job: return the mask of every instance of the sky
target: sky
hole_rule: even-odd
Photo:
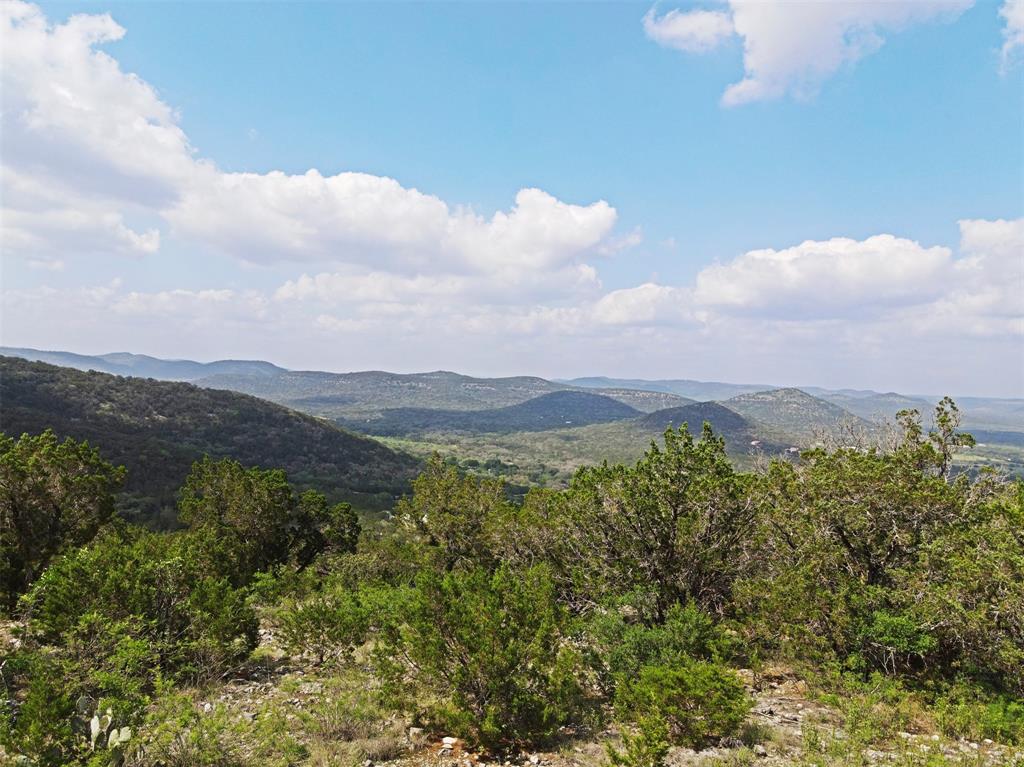
[[[469,374],[686,378],[937,394],[1024,397],[1024,0],[716,1],[693,3],[248,3],[234,2],[30,3],[2,0],[0,7],[0,344],[91,353],[125,351],[189,359],[258,358],[296,369],[417,371],[447,369]]]

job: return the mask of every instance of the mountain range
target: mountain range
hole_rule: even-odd
[[[196,392],[193,411],[203,397],[250,395],[245,403],[268,401],[313,417],[312,423],[367,435],[422,459],[435,450],[473,462],[479,459],[506,467],[524,482],[562,480],[582,462],[634,459],[664,428],[685,423],[696,433],[707,420],[724,439],[732,456],[743,463],[755,452],[786,452],[816,444],[821,438],[840,439],[871,434],[903,408],[918,409],[927,421],[937,397],[847,389],[793,388],[673,379],[651,381],[600,377],[554,380],[530,376],[479,378],[446,371],[424,373],[292,371],[260,360],[225,360],[205,363],[120,353],[90,356],[64,352],[0,347],[0,354],[118,375],[119,388],[147,378],[189,383]],[[973,457],[1014,472],[1024,471],[1024,400],[965,397],[958,400],[963,414],[963,427],[973,431],[981,444]],[[215,454],[229,454],[212,429],[202,438]],[[338,490],[368,492],[349,483],[341,471]],[[65,406],[54,401],[52,420],[60,421]],[[81,422],[96,426],[92,415]],[[11,401],[0,403],[6,411]]]
[[[225,360],[203,363],[190,360],[169,360],[122,352],[93,356],[64,352],[0,346],[0,354],[85,370],[95,370],[119,375],[192,382],[205,388],[227,389],[267,399],[307,413],[346,420],[379,417],[386,409],[415,408],[458,410],[485,410],[512,406],[554,391],[585,390],[608,396],[645,413],[685,405],[693,401],[722,401],[781,389],[769,384],[743,384],[674,379],[651,380],[598,377],[552,380],[530,376],[479,378],[446,371],[406,374],[375,371],[344,373],[288,370],[268,362],[256,360]],[[915,408],[927,414],[938,400],[938,396],[804,386],[793,390],[839,407],[849,414],[871,421],[891,419],[899,409]],[[1024,399],[957,397],[967,428],[1024,432]],[[733,400],[734,408],[753,415],[771,416],[756,400]],[[840,415],[806,399],[804,405],[813,405],[818,417],[829,419]]]

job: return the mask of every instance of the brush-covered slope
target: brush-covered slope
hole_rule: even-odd
[[[724,401],[724,405],[765,429],[775,438],[779,439],[788,437],[796,443],[805,446],[822,435],[840,433],[843,428],[852,425],[866,428],[868,423],[843,408],[795,388],[784,388],[760,392],[743,394]]]
[[[602,388],[590,390],[596,393],[613,398],[630,406],[643,413],[651,413],[660,410],[692,404],[696,400],[665,392],[616,388]]]
[[[752,421],[720,403],[714,402],[700,402],[685,406],[666,409],[649,414],[632,422],[634,429],[653,436],[661,433],[668,428],[679,428],[685,423],[694,438],[700,435],[705,422],[709,423],[715,434],[725,439],[728,452],[735,457],[743,456],[755,452],[778,453],[791,446],[789,442],[777,438]]]
[[[570,388],[539,378],[526,376],[488,379],[475,378],[445,371],[414,374],[398,374],[379,371],[369,371],[343,374],[309,371],[291,371],[269,378],[246,376],[218,375],[198,380],[197,385],[244,392],[307,412],[328,417],[345,418],[374,417],[388,409],[399,408],[420,408],[458,410],[484,410],[517,404],[541,395]]]
[[[733,434],[749,434],[752,430],[751,425],[743,416],[723,405],[715,402],[702,402],[660,410],[638,419],[637,424],[643,429],[659,433],[670,427],[677,428],[686,423],[693,434],[699,434],[704,422],[709,422],[715,432],[722,435]]]
[[[11,436],[52,428],[57,435],[85,439],[97,447],[108,461],[128,467],[125,507],[136,519],[168,525],[177,490],[183,482],[193,461],[206,454],[216,457],[232,457],[248,465],[285,469],[296,486],[317,488],[336,500],[349,500],[363,508],[385,508],[393,497],[405,491],[419,464],[414,459],[323,421],[256,398],[232,392],[204,389],[190,384],[120,377],[0,357],[0,430]]]
[[[923,398],[912,397],[892,392],[884,393],[843,390],[836,392],[814,392],[814,396],[829,402],[861,418],[874,422],[893,421],[897,412],[906,409],[916,409],[926,416],[933,410],[935,404]]]
[[[472,411],[416,408],[397,408],[384,411],[379,418],[343,421],[346,426],[373,434],[388,436],[402,436],[427,433],[490,433],[527,432],[587,425],[634,418],[639,415],[639,411],[613,398],[585,391],[558,391],[536,397],[523,403],[502,408]]]

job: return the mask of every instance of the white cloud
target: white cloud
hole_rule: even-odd
[[[4,293],[4,334],[33,347],[86,349],[101,337],[105,346],[180,356],[254,356],[300,367],[355,369],[370,367],[403,370],[447,368],[483,372],[578,374],[600,372],[633,376],[717,378],[778,383],[884,387],[913,391],[1024,394],[1024,319],[1024,220],[961,220],[959,247],[929,246],[885,233],[862,240],[840,238],[749,252],[701,271],[692,285],[645,284],[542,303],[527,295],[503,304],[478,291],[477,277],[406,275],[358,270],[299,276],[268,292],[225,289],[136,291],[117,282],[70,290],[42,288]],[[953,354],[958,363],[936,367],[935,358]],[[53,325],[53,316],[76,316],[75,324]]]
[[[701,271],[696,280],[695,300],[703,306],[745,313],[810,318],[845,317],[875,313],[881,307],[920,302],[940,295],[953,276],[952,252],[946,247],[925,248],[916,242],[884,234],[860,241],[844,238],[805,242],[797,246],[780,250],[769,249],[752,251],[729,262],[708,267]]]
[[[415,274],[429,268],[455,273],[486,274],[522,285],[547,271],[555,275],[550,284],[567,284],[587,273],[586,258],[602,254],[618,216],[604,200],[581,206],[563,202],[538,189],[520,189],[510,210],[484,216],[386,178],[363,173],[342,173],[326,177],[313,168],[304,174],[225,172],[197,157],[174,111],[144,79],[126,72],[99,46],[120,40],[126,32],[108,15],[74,15],[63,24],[51,25],[39,8],[19,0],[6,0],[0,8],[3,61],[2,155],[5,191],[3,213],[5,252],[37,259],[56,251],[66,255],[102,253],[152,254],[160,248],[162,230],[249,263],[312,261]]]
[[[643,22],[645,33],[649,38],[665,47],[669,47],[688,52],[709,52],[734,34],[734,27],[729,14],[718,11],[699,10],[684,12],[673,10],[658,18],[653,8],[644,17]]]
[[[1004,0],[999,13],[1004,22],[1003,36],[1004,40],[1001,51],[1004,70],[1010,66],[1020,54],[1020,50],[1024,47],[1024,0]]]
[[[414,297],[448,297],[458,295],[466,291],[466,279],[461,277],[433,277],[421,276],[409,277],[383,272],[322,273],[312,276],[304,274],[294,280],[289,280],[275,291],[274,298],[279,301],[294,301],[313,300],[332,303],[395,302]]]
[[[606,325],[625,325],[678,324],[685,322],[690,318],[691,301],[688,290],[652,283],[646,283],[634,288],[622,289],[610,292],[599,299],[593,306],[592,317],[595,322]]]
[[[730,318],[784,322],[788,334],[803,328],[827,327],[834,334],[833,323],[840,322],[845,332],[867,336],[874,333],[881,337],[910,333],[920,337],[947,338],[959,336],[1012,338],[1024,335],[1024,220],[961,220],[959,258],[946,246],[925,247],[916,242],[886,234],[859,241],[844,238],[806,242],[788,249],[752,251],[726,263],[706,267],[697,277],[693,300],[712,324]]]
[[[644,18],[644,27],[649,37],[664,46],[692,52],[706,52],[730,37],[726,26],[743,40],[745,77],[729,86],[722,97],[722,104],[729,106],[792,95],[801,99],[814,95],[825,80],[876,50],[884,43],[886,34],[923,22],[954,19],[973,4],[974,0],[872,0],[801,2],[786,2],[778,0],[729,0],[729,15],[723,11],[671,11],[659,17],[652,8]]]

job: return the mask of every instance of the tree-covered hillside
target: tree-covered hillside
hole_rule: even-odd
[[[827,435],[840,435],[847,429],[869,429],[870,424],[838,406],[796,388],[785,388],[738,395],[722,402],[726,407],[753,421],[757,422],[772,435],[806,445]]]
[[[516,405],[486,410],[451,410],[420,408],[398,408],[385,410],[378,418],[346,421],[341,423],[370,434],[389,436],[402,436],[431,432],[504,433],[519,431],[538,431],[622,420],[638,417],[639,411],[611,397],[583,391],[558,391],[536,397]]]
[[[243,375],[216,375],[201,379],[195,383],[206,387],[239,391],[283,404],[307,412],[328,417],[372,417],[387,409],[403,407],[468,410],[497,408],[517,404],[540,395],[569,388],[540,378],[526,376],[488,379],[476,378],[445,371],[411,374],[398,374],[380,371],[367,371],[341,374],[317,371],[290,371],[271,377],[258,377]]]
[[[120,504],[128,517],[166,527],[174,524],[175,493],[193,462],[204,455],[235,458],[244,464],[284,468],[297,487],[318,487],[334,500],[349,500],[360,507],[374,509],[388,508],[395,497],[405,491],[418,463],[369,439],[346,432],[332,424],[256,398],[232,392],[207,389],[188,384],[120,377],[0,357],[0,431],[12,436],[52,429],[57,435],[84,439],[98,447],[109,461],[128,467],[128,480]]]

